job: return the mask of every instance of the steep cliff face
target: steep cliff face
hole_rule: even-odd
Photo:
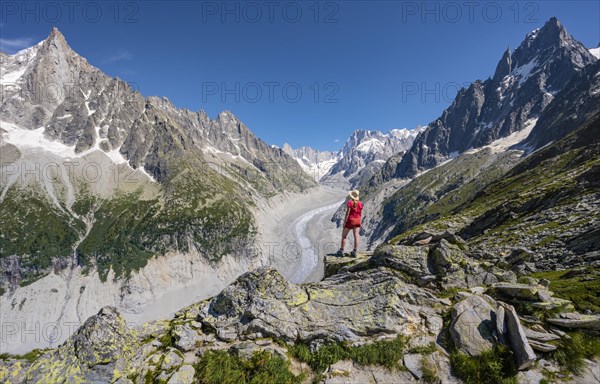
[[[522,145],[530,151],[538,149],[563,137],[586,121],[590,119],[600,111],[600,60],[595,63],[586,67],[569,82],[562,91],[556,94],[555,98],[541,116],[531,133]]]
[[[384,167],[385,172],[379,173],[370,181],[370,185],[377,185],[393,178],[412,178],[419,172],[433,167],[449,158],[473,148],[478,148],[523,129],[530,120],[538,118],[559,91],[563,89],[572,78],[581,72],[583,68],[596,62],[597,58],[569,34],[556,18],[550,18],[543,27],[530,33],[513,53],[508,50],[504,53],[492,77],[484,81],[477,80],[468,87],[460,90],[451,106],[446,109],[439,118],[429,124],[427,129],[417,138],[410,149],[401,158],[393,157]]]

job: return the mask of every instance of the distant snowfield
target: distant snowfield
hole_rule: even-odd
[[[595,48],[589,49],[590,53],[596,57],[596,58],[600,59],[600,47]]]
[[[3,121],[0,121],[0,128],[7,132],[2,135],[3,142],[12,144],[21,149],[26,148],[30,149],[50,152],[50,153],[66,160],[82,158],[95,152],[98,152],[106,156],[115,164],[126,164],[132,169],[127,160],[120,152],[119,148],[106,152],[100,148],[100,144],[99,133],[100,127],[96,127],[97,136],[94,147],[80,153],[75,153],[75,145],[70,146],[55,140],[51,140],[44,136],[45,128],[43,126],[39,128],[31,130],[21,128],[14,124]],[[139,166],[138,170],[152,181],[156,181],[151,175],[147,173],[143,166]],[[67,118],[70,117],[66,115],[61,118]]]

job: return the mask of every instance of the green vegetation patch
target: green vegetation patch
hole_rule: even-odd
[[[540,272],[532,274],[531,276],[539,279],[544,278],[550,281],[550,290],[555,292],[555,297],[571,300],[578,311],[590,310],[594,312],[600,311],[600,269],[588,268],[584,269],[576,269],[560,271],[556,271]]]
[[[584,359],[594,359],[600,357],[600,339],[586,335],[580,332],[575,332],[566,337],[561,338],[560,345],[558,349],[550,353],[551,358],[557,362],[566,372],[577,374],[581,374],[586,365]]]
[[[208,384],[300,384],[305,378],[303,374],[296,376],[290,370],[290,362],[285,360],[281,356],[274,355],[267,351],[255,352],[249,360],[244,360],[233,354],[225,351],[207,351],[195,366],[196,370],[195,381]]]
[[[466,384],[479,384],[483,383],[494,384],[517,384],[517,373],[512,352],[506,347],[500,344],[496,344],[493,349],[488,350],[477,356],[470,356],[460,352],[455,351],[450,354],[450,360],[452,368],[457,377],[461,378]]]
[[[52,258],[57,257],[69,258],[72,254],[74,245],[84,231],[84,224],[71,216],[33,188],[25,190],[20,188],[13,187],[8,190],[6,195],[0,204],[0,259],[13,255],[18,255],[21,274],[22,284],[30,283],[43,276],[52,265]]]
[[[85,240],[80,244],[78,251],[83,264],[88,267],[96,265],[102,280],[106,280],[109,271],[112,266],[116,277],[127,276],[133,271],[144,267],[151,257],[171,251],[188,252],[196,250],[210,261],[217,262],[223,257],[247,246],[256,232],[252,215],[249,209],[253,204],[251,201],[246,203],[235,198],[233,186],[225,180],[217,178],[208,187],[205,178],[186,173],[185,175],[172,180],[162,197],[151,200],[141,200],[141,191],[128,194],[122,194],[108,200],[97,202],[98,207],[94,213],[94,225]]]
[[[23,355],[16,355],[5,353],[0,354],[0,360],[4,360],[5,361],[14,359],[17,360],[25,360],[29,362],[29,363],[33,363],[35,361],[41,356],[50,350],[48,349],[35,349]]]
[[[360,365],[374,365],[383,366],[391,370],[403,368],[401,361],[406,349],[407,337],[399,336],[392,340],[381,340],[373,343],[355,347],[350,346],[346,343],[334,343],[323,345],[315,351],[311,351],[307,345],[299,343],[287,348],[291,355],[297,359],[308,364],[318,374],[322,373],[331,365],[341,360],[351,360]]]

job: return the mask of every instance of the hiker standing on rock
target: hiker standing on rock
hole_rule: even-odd
[[[359,244],[359,232],[361,225],[361,213],[363,208],[363,204],[359,199],[359,190],[354,190],[349,192],[349,198],[345,215],[341,244],[341,248],[337,253],[338,256],[343,256],[346,243],[346,238],[351,229],[353,231],[354,241],[354,248],[351,254],[353,257],[357,257],[357,253]]]

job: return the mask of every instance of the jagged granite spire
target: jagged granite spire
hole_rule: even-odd
[[[504,53],[496,68],[493,78],[493,81],[496,83],[500,82],[504,77],[510,74],[511,70],[511,57],[510,46]]]

